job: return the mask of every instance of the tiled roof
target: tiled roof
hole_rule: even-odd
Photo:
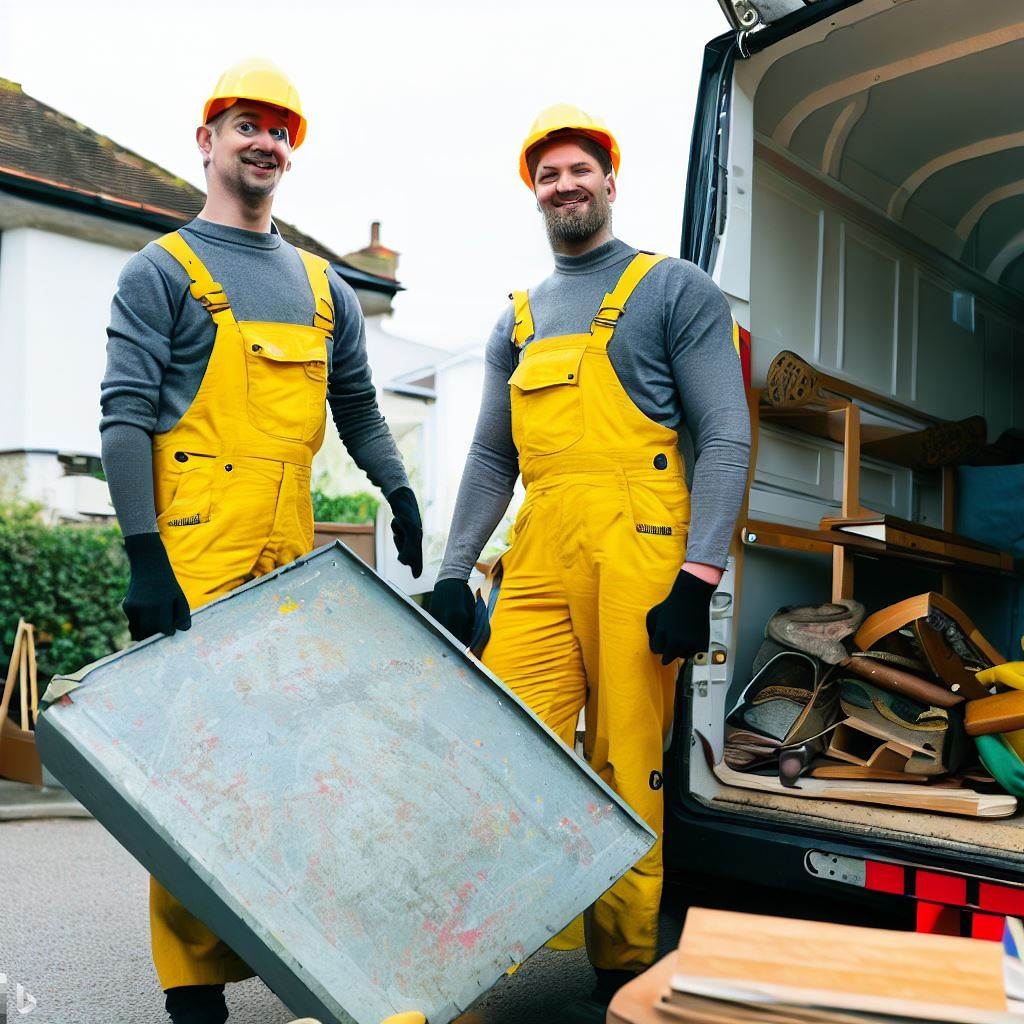
[[[205,198],[204,192],[148,160],[28,95],[15,83],[0,77],[0,188],[23,188],[49,192],[76,205],[88,205],[94,211],[154,226],[164,225],[168,229],[193,218],[202,208]],[[314,238],[275,218],[278,228],[287,240],[334,263],[342,262],[339,256]]]

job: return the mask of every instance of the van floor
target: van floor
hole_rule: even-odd
[[[852,803],[784,796],[717,784],[712,800],[701,801],[717,809],[735,815],[750,815],[762,823],[767,819],[783,824],[797,825],[841,833],[844,837],[885,838],[906,843],[911,841],[978,859],[979,853],[997,854],[1002,862],[1024,863],[1024,818],[1021,814],[1001,819],[983,819],[863,805]]]

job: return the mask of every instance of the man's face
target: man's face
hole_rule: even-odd
[[[213,130],[201,126],[197,132],[197,139],[206,156],[208,174],[217,176],[221,183],[242,200],[257,200],[272,196],[284,172],[289,169],[291,148],[288,133],[288,117],[286,112],[269,105],[243,100],[227,109]]]
[[[563,242],[578,244],[586,241],[609,225],[611,211],[610,206],[615,197],[615,183],[612,175],[606,175],[597,160],[572,139],[553,142],[542,150],[534,175],[534,184],[537,201],[544,216],[548,234],[552,243]]]

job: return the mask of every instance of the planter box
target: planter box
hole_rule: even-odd
[[[37,786],[43,786],[42,770],[33,731],[22,730],[6,716],[0,726],[0,777]]]
[[[354,524],[323,522],[315,522],[314,527],[314,546],[319,547],[337,540],[344,544],[369,566],[376,569],[375,525],[371,524]]]

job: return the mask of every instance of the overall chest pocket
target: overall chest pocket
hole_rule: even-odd
[[[584,425],[580,386],[580,372],[584,348],[532,352],[528,347],[522,360],[510,379],[513,437],[520,454],[537,455],[550,454],[561,451],[576,443],[583,435]]]
[[[270,324],[241,324],[247,379],[247,411],[251,425],[265,433],[288,440],[306,442],[314,440],[323,431],[326,415],[325,407],[327,383],[326,338],[322,331],[311,326]]]

